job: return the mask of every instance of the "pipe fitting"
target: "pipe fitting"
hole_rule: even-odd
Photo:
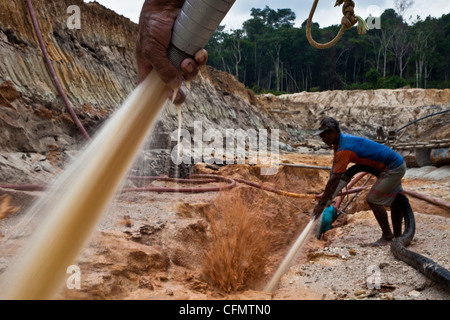
[[[181,63],[185,58],[194,56],[196,52],[205,47],[211,37],[236,0],[186,0],[174,25],[173,30],[171,44],[168,51],[168,59],[180,70]]]

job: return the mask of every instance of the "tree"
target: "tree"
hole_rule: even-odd
[[[391,44],[391,48],[396,58],[398,65],[399,71],[399,75],[402,79],[403,73],[408,64],[410,56],[409,56],[411,49],[411,44],[409,41],[409,29],[405,23],[403,17],[407,10],[414,4],[414,0],[395,0],[394,3],[395,8],[401,20],[395,27]]]
[[[417,88],[421,87],[426,88],[427,84],[427,79],[430,75],[431,71],[429,67],[429,61],[431,60],[435,46],[435,42],[433,36],[433,31],[434,24],[431,18],[427,18],[423,23],[418,16],[417,21],[414,26],[412,31],[413,35],[412,45],[413,47],[415,67],[416,81],[416,86]]]
[[[399,15],[399,16],[403,18],[404,15],[409,8],[413,6],[414,2],[414,0],[394,0],[394,6],[396,10],[396,11]]]
[[[402,79],[403,73],[408,64],[412,47],[411,43],[409,40],[409,30],[406,25],[400,24],[394,31],[393,36],[390,45],[391,50],[395,57],[398,64],[399,75]]]
[[[227,65],[225,59],[225,52],[227,49],[225,45],[225,40],[229,37],[228,33],[224,32],[225,26],[221,24],[216,30],[206,46],[206,48],[209,54],[209,63],[216,66],[220,66],[219,68],[223,70],[227,70]]]
[[[380,79],[380,73],[375,68],[371,68],[365,75],[367,79],[370,84],[372,89],[377,89]]]
[[[378,87],[395,88],[413,84],[418,87],[431,88],[450,88],[450,13],[438,18],[417,19],[406,24],[403,17],[410,1],[401,1],[397,3],[397,12],[393,9],[386,9],[381,16],[381,29],[376,29],[363,36],[358,35],[355,28],[349,29],[335,47],[325,50],[317,50],[308,44],[304,26],[297,28],[292,25],[296,15],[289,9],[253,8],[251,12],[251,18],[244,22],[242,29],[225,31],[223,25],[216,31],[207,46],[209,54],[209,64],[235,75],[237,79],[257,92],[292,92],[318,90],[351,89],[365,89]],[[317,24],[313,24],[312,31],[314,39],[325,42],[339,31],[339,25],[322,28]]]
[[[376,36],[380,45],[378,56],[383,55],[383,77],[387,77],[387,66],[389,51],[390,46],[391,48],[391,43],[394,36],[394,31],[395,27],[401,22],[401,17],[397,15],[393,9],[386,9],[381,16],[381,30],[377,31]]]
[[[262,22],[265,26],[273,29],[277,29],[285,27],[293,27],[296,16],[294,12],[290,9],[279,9],[276,11],[267,6],[263,9],[259,9],[253,8],[251,10],[251,15],[253,18],[249,20],[254,20]]]
[[[290,9],[279,9],[275,12],[274,10],[270,10],[267,19],[267,23],[276,29],[293,27],[296,16],[294,12]]]
[[[242,59],[242,51],[241,46],[243,30],[238,29],[240,30],[235,30],[232,32],[230,40],[232,45],[233,53],[232,53],[234,65],[235,74],[234,74],[237,80],[239,81],[239,65]]]

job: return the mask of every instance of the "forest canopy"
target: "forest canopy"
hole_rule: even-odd
[[[424,19],[418,17],[407,23],[404,18],[393,9],[386,9],[379,18],[379,26],[371,29],[364,35],[358,35],[356,27],[347,31],[337,45],[329,49],[319,50],[309,44],[306,37],[306,20],[300,28],[293,26],[297,15],[290,9],[272,9],[267,6],[263,9],[251,8],[251,18],[243,23],[240,29],[225,31],[225,26],[221,26],[217,29],[206,48],[209,53],[209,65],[234,75],[238,80],[257,93],[271,92],[277,94],[286,92],[365,89],[389,88],[394,89],[408,86],[414,88],[450,88],[450,14],[445,14],[438,18],[428,17]],[[322,28],[316,23],[312,25],[312,35],[317,42],[328,42],[339,32],[340,24]]]

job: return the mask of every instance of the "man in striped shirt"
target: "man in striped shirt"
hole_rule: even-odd
[[[402,214],[401,210],[391,210],[391,218],[394,232],[391,231],[385,207],[391,207],[397,194],[402,191],[401,180],[406,171],[406,166],[403,158],[388,147],[365,138],[353,136],[341,132],[338,121],[330,117],[326,117],[321,122],[319,130],[315,135],[319,135],[325,144],[333,147],[334,153],[333,164],[329,181],[328,181],[323,195],[321,199],[314,209],[313,216],[318,217],[323,211],[327,204],[331,201],[346,170],[349,163],[354,163],[374,168],[380,171],[381,175],[371,189],[366,199],[370,206],[382,230],[382,237],[373,245],[386,245],[395,237],[401,236]]]

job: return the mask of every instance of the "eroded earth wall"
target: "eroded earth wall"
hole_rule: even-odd
[[[192,130],[195,121],[201,121],[204,130],[211,128],[222,130],[226,128],[240,129],[280,129],[280,142],[292,145],[311,139],[311,133],[324,115],[337,117],[346,131],[374,138],[378,127],[383,127],[386,132],[426,115],[448,109],[450,101],[450,90],[433,90],[411,89],[364,91],[333,91],[317,93],[305,92],[277,97],[270,95],[257,96],[228,74],[207,67],[191,85],[186,103],[182,107],[185,128]],[[136,24],[96,3],[86,4],[79,0],[33,0],[36,13],[50,57],[63,86],[78,115],[90,134],[94,134],[102,122],[119,106],[135,87],[136,80],[135,41],[138,28]],[[76,150],[85,142],[64,107],[45,65],[24,0],[0,0],[0,127],[2,131],[0,146],[4,152],[47,152],[54,149]],[[449,114],[442,116],[410,128],[404,137],[413,139],[449,137]],[[166,107],[154,132],[163,148],[168,134],[177,128],[177,113],[175,108]],[[81,15],[81,29],[68,29],[67,22],[73,13],[66,13],[70,5],[78,5]]]

